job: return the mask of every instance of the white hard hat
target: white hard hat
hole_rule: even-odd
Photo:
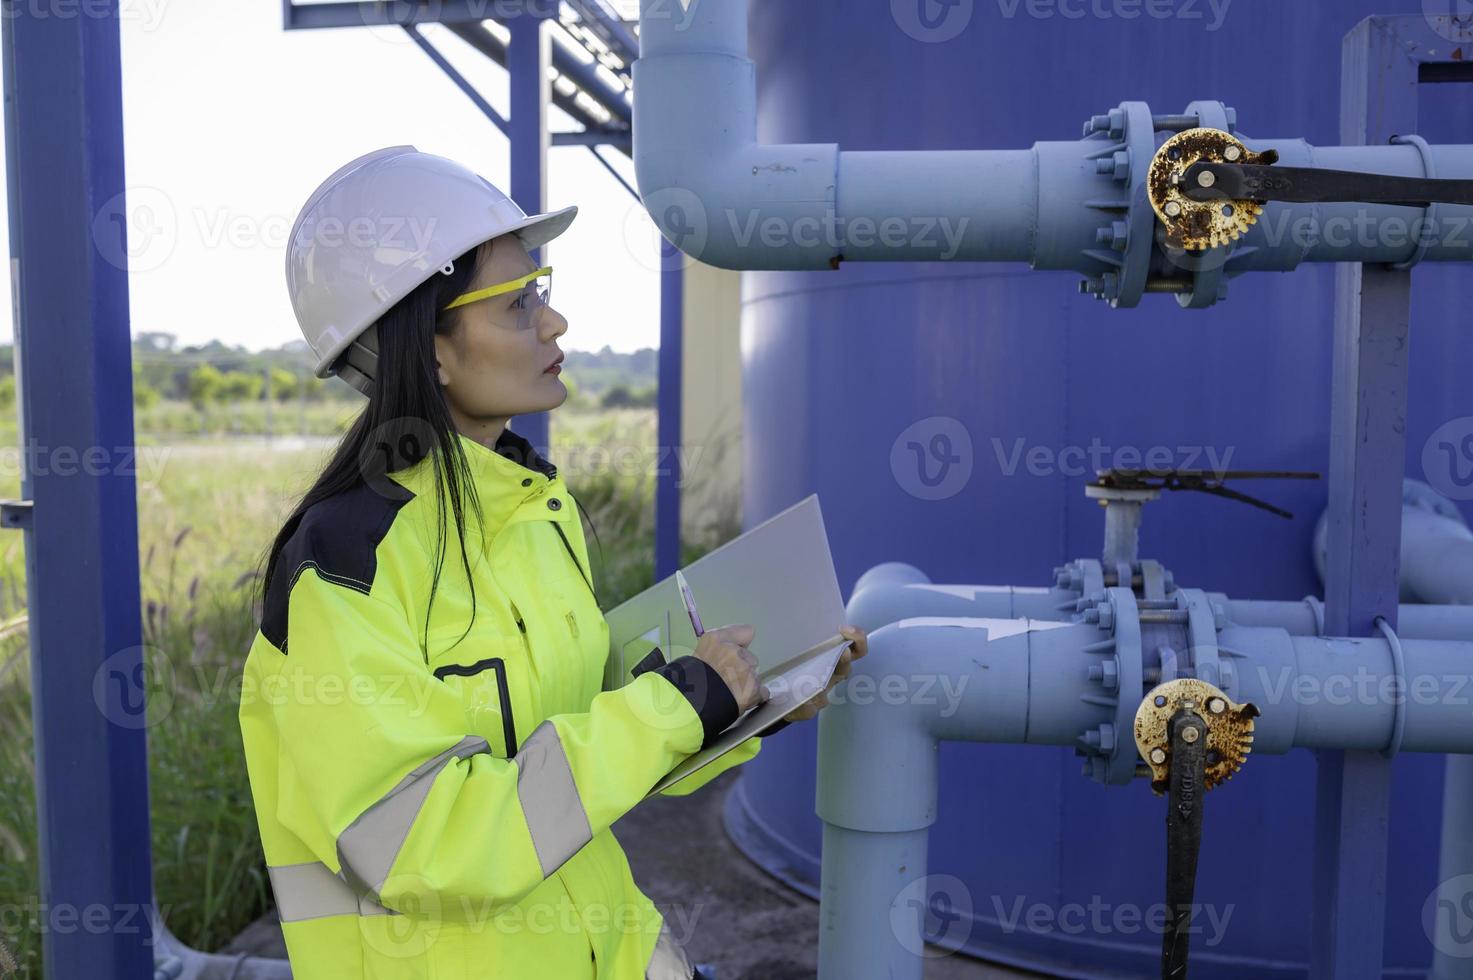
[[[340,373],[333,363],[395,303],[474,246],[507,233],[515,233],[528,249],[536,248],[563,233],[577,214],[576,205],[530,217],[502,191],[469,168],[442,156],[421,152],[409,144],[382,148],[353,159],[328,177],[309,197],[294,222],[286,254],[286,280],[293,309],[303,335],[318,359],[314,373],[321,379]],[[370,380],[353,371],[343,376],[362,392]]]

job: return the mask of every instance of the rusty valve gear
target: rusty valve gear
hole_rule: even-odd
[[[1185,195],[1183,180],[1187,169],[1200,161],[1242,164],[1271,164],[1277,160],[1277,153],[1257,154],[1228,133],[1212,128],[1192,128],[1176,134],[1163,144],[1152,159],[1146,181],[1149,198],[1156,216],[1162,223],[1170,246],[1191,250],[1198,250],[1227,245],[1248,231],[1264,208],[1252,199],[1231,199],[1195,200]]]
[[[1170,721],[1177,711],[1189,704],[1205,721],[1208,729],[1205,783],[1209,790],[1229,778],[1241,768],[1252,747],[1254,720],[1260,713],[1253,704],[1237,704],[1212,684],[1193,678],[1181,678],[1159,685],[1148,693],[1137,710],[1134,726],[1136,744],[1141,756],[1150,768],[1152,790],[1162,796],[1168,787],[1170,768]]]

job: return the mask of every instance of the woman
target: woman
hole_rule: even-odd
[[[262,577],[261,622],[245,663],[240,718],[260,834],[296,980],[376,978],[675,978],[695,975],[677,940],[636,884],[610,826],[674,766],[761,698],[748,624],[706,631],[693,653],[635,677],[604,678],[610,637],[597,600],[578,508],[556,467],[506,425],[514,415],[553,409],[568,396],[557,370],[566,320],[548,304],[550,269],[538,267],[528,253],[568,228],[576,207],[530,217],[491,184],[455,162],[400,145],[361,156],[331,175],[309,198],[293,228],[287,259],[288,291],[321,377],[343,376],[369,403],[269,548]],[[683,795],[759,751],[754,738],[665,791]],[[845,628],[852,644],[834,678],[867,646],[864,632]],[[826,701],[822,694],[784,720],[811,718]]]

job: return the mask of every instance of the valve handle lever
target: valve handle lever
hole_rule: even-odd
[[[1259,163],[1233,163],[1202,160],[1189,166],[1181,178],[1181,193],[1194,201],[1245,199],[1261,203],[1272,201],[1303,203],[1351,202],[1423,207],[1436,203],[1473,205],[1473,180],[1428,178],[1314,168],[1270,166]]]
[[[1319,479],[1319,473],[1302,471],[1216,471],[1177,469],[1131,469],[1117,468],[1099,472],[1096,482],[1097,486],[1130,490],[1185,490],[1201,492],[1248,504],[1287,519],[1293,518],[1292,512],[1224,485],[1228,479]]]
[[[1145,696],[1135,714],[1134,729],[1136,747],[1145,763],[1141,771],[1150,775],[1152,791],[1167,796],[1166,924],[1162,946],[1162,978],[1185,978],[1201,835],[1203,798],[1206,792],[1238,772],[1251,750],[1257,709],[1252,703],[1237,703],[1216,686],[1193,677],[1181,677],[1156,686]]]
[[[1162,980],[1183,980],[1186,976],[1202,824],[1202,806],[1206,790],[1206,761],[1208,733],[1205,721],[1189,701],[1171,719],[1168,804],[1166,818],[1167,846],[1166,871],[1166,918],[1162,949]]]

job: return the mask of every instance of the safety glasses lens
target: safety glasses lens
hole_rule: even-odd
[[[516,301],[518,312],[518,329],[534,329],[540,324],[542,316],[550,302],[551,274],[544,274],[528,282],[521,291]]]

